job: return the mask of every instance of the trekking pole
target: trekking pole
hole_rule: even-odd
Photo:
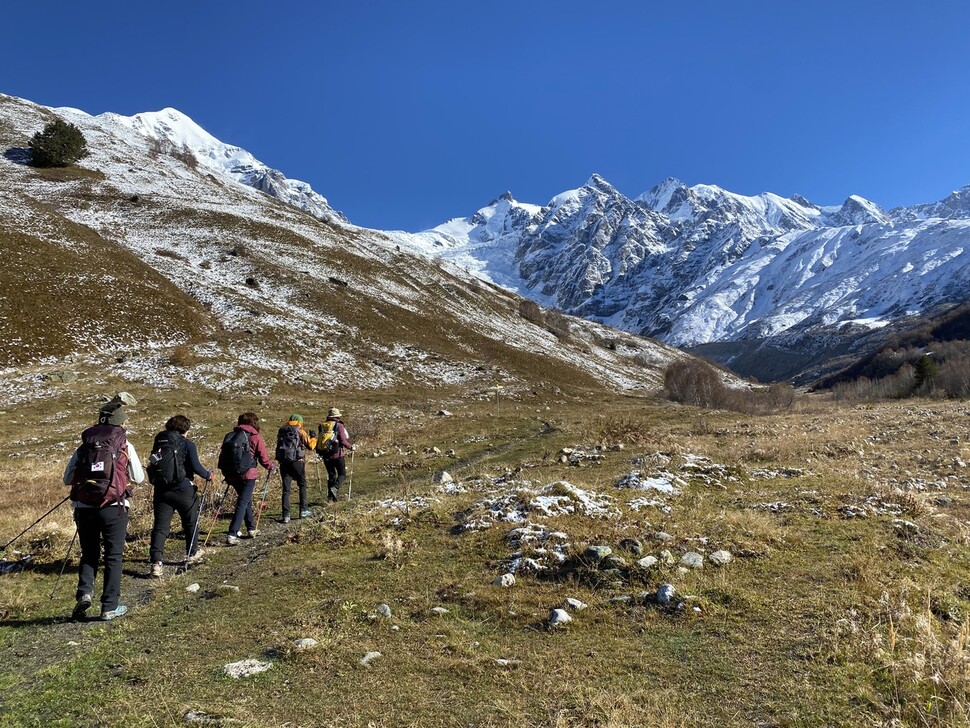
[[[2,546],[0,546],[0,552],[5,551],[7,547],[29,531],[53,512],[70,498],[70,494],[61,501],[51,508],[51,509],[25,529],[12,539]]]
[[[259,521],[267,500],[269,489],[269,483],[272,476],[279,468],[275,468],[268,472],[264,484],[260,502],[256,515],[254,529],[258,530]]]
[[[353,477],[354,465],[354,459],[355,451],[351,449],[351,464],[348,482],[348,502],[352,501],[351,500],[352,490]]]
[[[320,457],[318,456],[315,462],[317,478],[318,482],[318,491],[319,489],[321,504],[326,502],[325,496],[323,491],[323,487],[320,470]]]
[[[228,481],[226,481],[226,487],[221,498],[217,504],[212,520],[205,539],[203,543],[203,546],[207,545],[210,537],[219,517],[222,505],[227,497],[228,492],[230,485]],[[201,512],[200,517],[201,519]]]
[[[60,580],[65,570],[71,554],[75,542],[78,536],[78,530],[76,528],[68,549],[64,562],[57,578],[51,592],[49,599],[53,601]]]
[[[202,518],[202,514],[207,494],[212,481],[211,479],[207,479],[205,483],[204,489],[199,501],[199,507],[194,531],[190,543],[190,547],[186,557],[186,570],[188,570],[189,564],[189,557],[195,552],[199,530]]]

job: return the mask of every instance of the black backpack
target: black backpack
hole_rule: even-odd
[[[277,461],[296,462],[305,456],[305,449],[297,426],[287,424],[281,427],[278,432],[276,446],[276,457]]]
[[[115,426],[99,424],[86,429],[81,435],[82,443],[77,450],[70,497],[75,501],[100,508],[116,501],[122,503],[128,492],[127,473],[127,437],[123,428]]]
[[[161,489],[169,489],[178,486],[186,477],[185,465],[186,449],[184,437],[178,432],[174,430],[166,430],[156,435],[146,469],[149,481],[154,487]]]
[[[252,454],[250,443],[250,435],[246,430],[236,429],[226,435],[221,447],[218,463],[218,467],[226,478],[237,479],[256,466],[256,461]]]

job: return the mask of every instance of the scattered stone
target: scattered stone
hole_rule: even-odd
[[[43,381],[54,383],[71,383],[77,380],[78,376],[75,372],[68,370],[48,372],[41,377]]]
[[[516,581],[514,574],[510,573],[506,573],[498,576],[492,581],[493,585],[505,588],[509,588],[515,585]]]
[[[137,405],[137,399],[132,395],[125,391],[117,393],[116,397],[121,400],[124,405],[128,406],[133,407]]]
[[[696,552],[687,552],[681,559],[681,564],[686,567],[696,569],[702,568],[704,563],[704,559],[702,555]]]
[[[224,725],[237,725],[238,721],[232,718],[221,716],[214,716],[198,711],[188,710],[182,717],[183,722],[191,724],[223,726]]]
[[[643,553],[643,544],[638,539],[632,538],[624,538],[619,543],[619,547],[624,550],[634,555],[639,555]]]
[[[360,660],[360,664],[366,667],[370,667],[371,663],[383,656],[382,653],[375,651],[370,651],[365,654]]]
[[[434,482],[438,484],[450,484],[454,482],[453,477],[446,471],[442,471],[434,476]]]
[[[240,593],[240,589],[237,585],[221,584],[216,590],[218,594],[225,596],[229,596]]]
[[[641,559],[636,562],[637,566],[643,569],[650,569],[654,567],[658,562],[657,556],[649,555]]]
[[[549,627],[561,627],[573,621],[573,619],[565,609],[558,608],[551,610],[549,618]]]
[[[185,588],[185,591],[191,593],[195,593],[201,590],[200,584],[196,583],[192,583]]]
[[[659,555],[659,560],[667,565],[672,565],[675,563],[675,559],[672,553],[668,550],[662,550]]]
[[[269,662],[264,662],[253,659],[247,659],[237,662],[228,664],[224,666],[224,673],[229,677],[236,679],[248,677],[267,671],[273,667],[273,663]]]
[[[581,611],[587,609],[588,605],[580,600],[570,597],[565,600],[565,608],[574,611]]]
[[[457,456],[457,452],[453,449],[448,449],[444,454],[448,457],[452,457],[452,458]]]
[[[449,613],[449,609],[439,606],[431,608],[431,612],[436,615],[441,616]]]
[[[711,554],[710,554],[708,558],[714,565],[719,567],[724,566],[731,562],[733,558],[731,553],[725,550],[718,550]]]
[[[601,563],[604,571],[618,572],[627,567],[627,563],[624,558],[616,554],[611,554],[604,558]]]
[[[390,630],[396,632],[400,630],[400,629],[399,625],[392,625]]]
[[[612,554],[612,548],[605,545],[594,545],[586,548],[583,554],[585,559],[599,562]]]
[[[674,598],[676,594],[676,591],[672,584],[663,584],[658,589],[656,593],[655,599],[657,603],[663,606],[668,606]]]
[[[318,643],[315,639],[309,638],[302,638],[294,641],[294,648],[298,651],[304,651],[311,650],[317,647]]]
[[[612,604],[618,604],[627,605],[633,603],[633,597],[629,595],[619,595],[611,598],[609,601]]]
[[[656,539],[662,542],[669,542],[673,540],[673,536],[665,532],[656,532],[655,537]]]
[[[437,416],[440,417],[450,417],[453,415],[450,411],[442,409],[437,412]]]
[[[521,664],[521,660],[515,659],[493,658],[493,663],[500,667],[516,667]]]
[[[386,603],[382,603],[377,606],[376,611],[380,617],[389,618],[392,616],[392,611],[390,606]]]

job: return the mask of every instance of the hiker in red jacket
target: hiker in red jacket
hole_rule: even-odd
[[[248,438],[248,449],[252,466],[240,471],[223,468],[223,461],[219,463],[228,484],[233,487],[237,494],[237,500],[227,537],[227,545],[232,546],[237,545],[242,536],[240,529],[245,521],[248,538],[255,538],[258,534],[255,525],[252,503],[253,494],[258,476],[257,464],[261,465],[270,473],[276,466],[269,457],[265,443],[259,432],[259,418],[255,413],[247,412],[239,415],[237,425],[227,438],[238,436],[237,433],[244,433]]]
[[[327,426],[319,428],[318,434],[317,451],[323,457],[328,475],[328,502],[337,502],[339,490],[346,477],[345,456],[347,452],[353,452],[353,446],[350,442],[346,427],[343,422],[341,412],[338,408],[334,407],[328,411]],[[325,438],[327,430],[332,430],[334,442],[333,448],[325,448],[325,443],[321,444],[321,438]]]

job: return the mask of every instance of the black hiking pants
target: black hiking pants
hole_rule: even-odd
[[[129,516],[127,508],[113,504],[100,508],[75,507],[74,514],[81,554],[78,572],[78,586],[75,599],[80,599],[84,594],[92,595],[103,548],[104,574],[101,602],[102,613],[115,609],[119,605],[122,570],[122,560]]]
[[[345,458],[337,458],[324,460],[328,475],[328,501],[333,502],[337,501],[339,490],[346,477]]]
[[[154,563],[163,561],[165,543],[170,533],[172,520],[175,512],[179,514],[186,544],[186,557],[191,556],[195,549],[192,542],[199,516],[199,502],[196,487],[184,481],[180,486],[166,490],[155,489],[153,501],[154,514],[150,545],[150,561]]]
[[[282,484],[282,517],[290,516],[290,494],[292,481],[296,480],[299,491],[300,512],[308,509],[307,490],[307,480],[305,470],[306,462],[301,460],[293,462],[281,460],[279,466]]]

